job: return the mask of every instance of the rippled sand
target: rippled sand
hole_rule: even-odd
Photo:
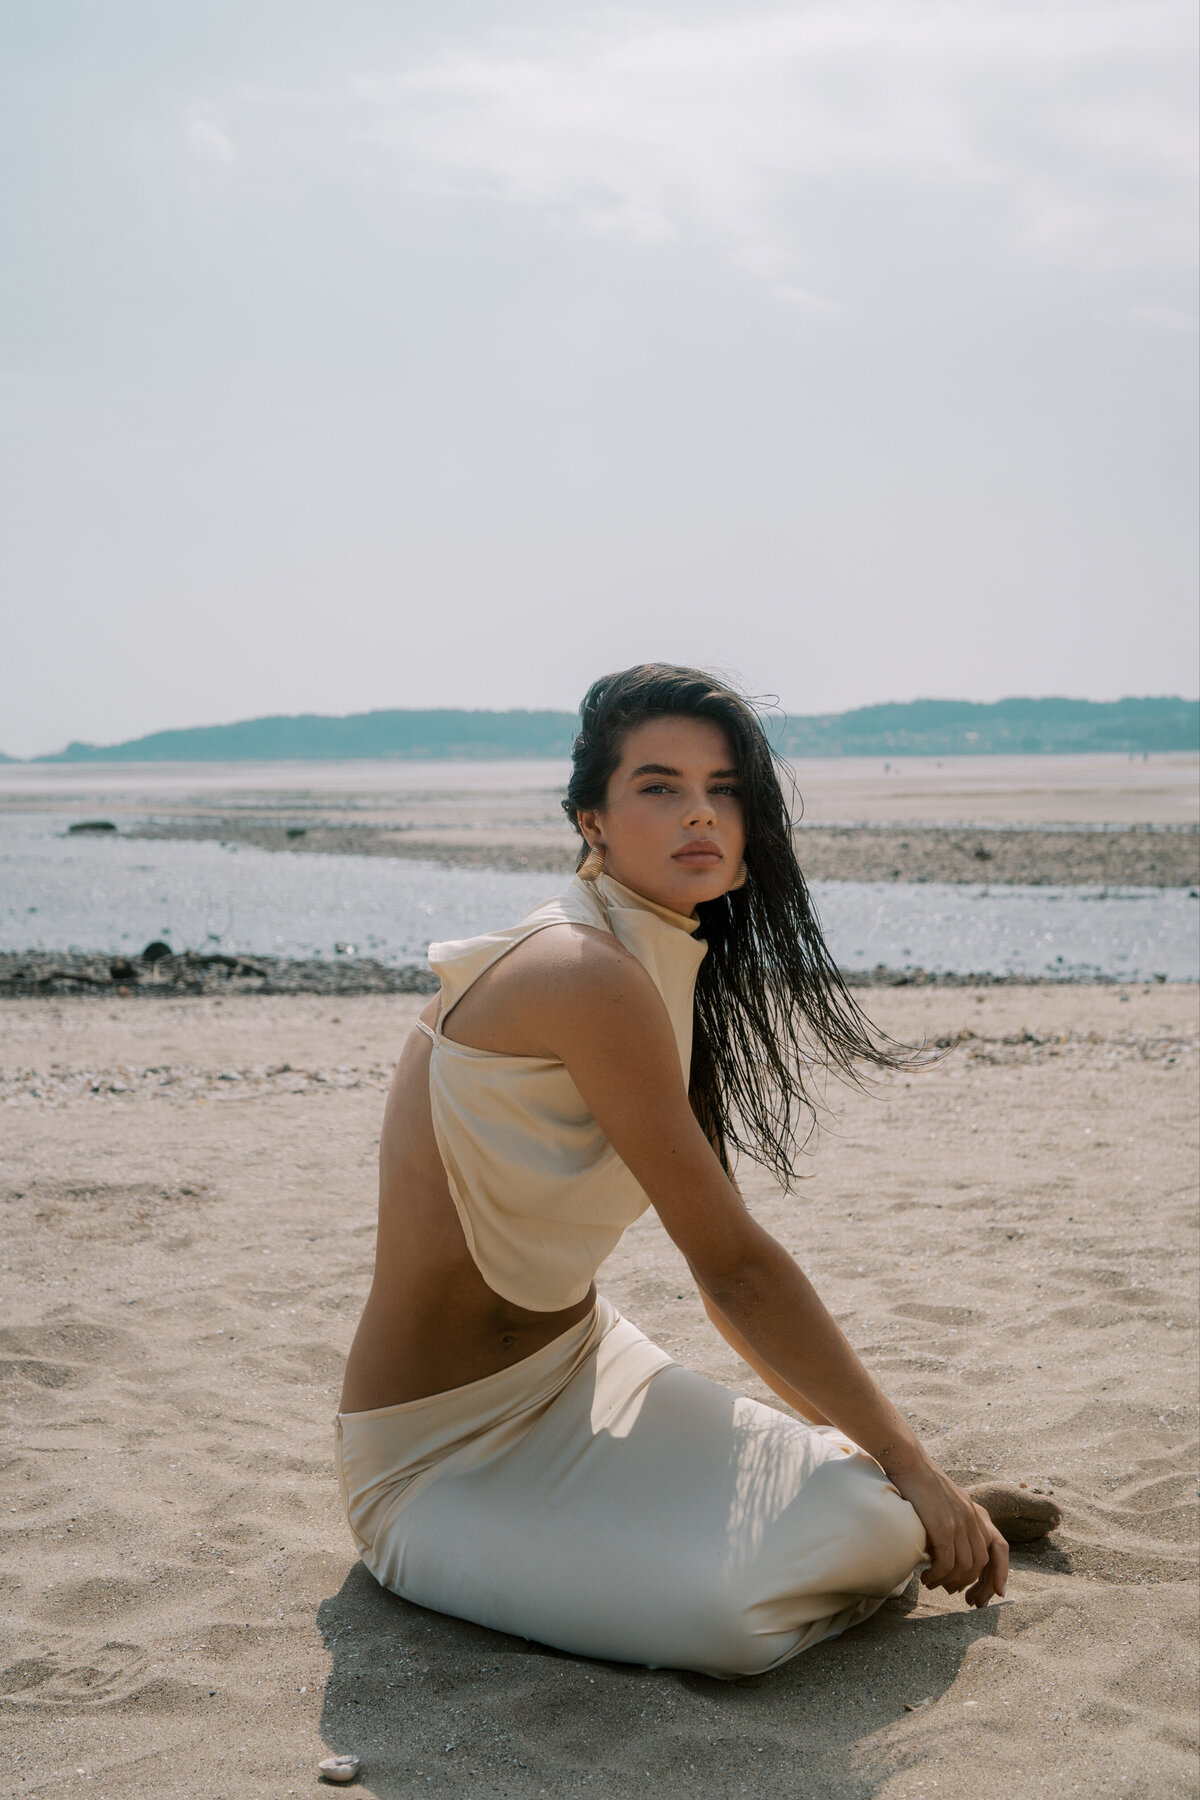
[[[5,1314],[0,1340],[6,1415],[3,1696],[14,1793],[252,1798],[313,1791],[316,1760],[336,1749],[364,1757],[362,1792],[379,1796],[706,1796],[970,1796],[1191,1794],[1194,1775],[1194,1327],[1196,990],[1167,987],[872,992],[871,1009],[899,1037],[972,1035],[935,1070],[839,1099],[800,1196],[787,1201],[751,1175],[745,1184],[757,1213],[797,1252],[870,1364],[956,1477],[1009,1476],[1054,1488],[1068,1521],[1054,1541],[1017,1552],[1008,1601],[977,1614],[943,1594],[878,1619],[769,1676],[736,1684],[580,1661],[420,1611],[382,1593],[354,1562],[331,1475],[330,1428],[342,1361],[370,1275],[376,1137],[388,1074],[419,999],[397,996],[194,999],[133,1008],[102,999],[0,1003],[0,1136]],[[675,1354],[717,1378],[761,1392],[707,1325],[678,1257],[650,1217],[630,1232],[603,1275],[613,1299]]]

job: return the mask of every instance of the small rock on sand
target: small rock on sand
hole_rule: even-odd
[[[361,1770],[361,1762],[358,1757],[351,1755],[342,1755],[323,1759],[319,1764],[320,1775],[325,1781],[337,1784],[346,1784],[354,1780]]]

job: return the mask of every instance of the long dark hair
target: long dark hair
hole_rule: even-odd
[[[728,1171],[735,1151],[770,1169],[788,1191],[796,1180],[796,1160],[817,1119],[811,1076],[819,1065],[853,1077],[860,1062],[888,1069],[910,1064],[915,1052],[880,1033],[861,1012],[833,962],[797,858],[776,756],[750,700],[705,671],[673,665],[646,664],[602,677],[591,685],[581,706],[581,727],[573,745],[573,770],[562,806],[579,833],[579,812],[603,806],[629,730],[655,717],[683,716],[707,719],[725,730],[735,754],[746,826],[746,885],[698,906],[701,935],[709,947],[697,977],[690,1089],[691,1107]],[[581,843],[580,866],[589,847]]]

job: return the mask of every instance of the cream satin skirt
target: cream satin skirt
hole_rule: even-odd
[[[916,1514],[872,1459],[832,1428],[809,1426],[678,1366],[601,1297],[593,1314],[535,1354],[493,1376],[417,1401],[337,1417],[337,1458],[343,1502],[362,1559],[381,1584],[422,1606],[582,1655],[732,1678],[764,1671],[871,1615],[924,1561],[925,1534]]]

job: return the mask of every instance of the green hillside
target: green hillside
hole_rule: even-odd
[[[914,755],[1184,751],[1200,749],[1200,702],[1173,698],[1129,698],[1103,703],[1063,698],[1012,698],[989,704],[943,700],[926,700],[861,708],[841,714],[788,719],[781,733],[781,747],[791,756],[897,756]]]
[[[273,716],[227,725],[163,731],[110,747],[73,743],[60,753],[35,759],[44,762],[113,761],[240,761],[457,758],[478,759],[568,756],[577,721],[574,713],[543,711],[474,711],[444,709],[379,711],[342,717],[318,715]]]
[[[1200,750],[1200,701],[1160,696],[1098,703],[1064,698],[1013,698],[994,703],[938,700],[871,706],[844,713],[806,717],[776,716],[770,723],[771,735],[785,755],[804,757],[1183,751]],[[461,758],[465,759],[562,758],[568,756],[578,716],[566,711],[482,711],[435,709],[381,711],[338,717],[319,715],[271,716],[233,724],[164,731],[107,747],[75,742],[60,752],[34,759],[39,762],[153,762]]]

